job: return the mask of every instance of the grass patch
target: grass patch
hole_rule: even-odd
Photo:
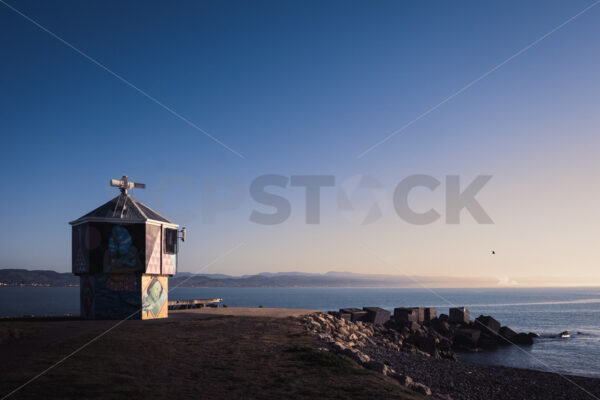
[[[340,372],[351,373],[355,372],[356,368],[353,362],[348,358],[344,356],[325,351],[320,351],[308,346],[295,345],[286,349],[286,352],[295,353],[295,359],[304,363],[306,367],[313,368],[325,368],[333,372]]]

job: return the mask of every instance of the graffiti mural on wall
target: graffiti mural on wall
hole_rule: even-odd
[[[142,275],[142,319],[165,318],[167,317],[168,309],[168,277],[164,276],[160,276]]]
[[[109,223],[85,223],[72,228],[72,272],[76,274],[123,273],[142,272],[144,268],[145,244],[145,224],[116,225]]]
[[[126,318],[141,319],[166,318],[168,313],[168,273],[174,274],[176,269],[176,247],[165,248],[163,230],[162,226],[155,226],[148,224],[118,224],[99,222],[87,222],[73,227],[72,234],[73,273],[80,275],[80,313],[82,318],[93,319],[122,319]],[[171,233],[171,245],[174,237]]]
[[[91,319],[121,319],[128,318],[137,319],[141,318],[140,311],[142,306],[141,295],[141,276],[133,274],[117,274],[113,275],[101,274],[94,275],[85,275],[80,277],[80,283],[81,317]]]
[[[108,248],[105,250],[103,267],[105,272],[116,273],[126,273],[142,269],[143,266],[139,256],[139,251],[133,242],[132,236],[126,227],[119,225],[112,226],[112,232],[108,242]]]

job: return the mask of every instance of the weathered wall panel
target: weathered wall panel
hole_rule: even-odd
[[[146,253],[145,257],[146,261],[145,270],[146,274],[161,274],[161,227],[153,225],[146,225]]]

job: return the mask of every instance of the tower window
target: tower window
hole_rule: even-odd
[[[165,234],[165,253],[170,254],[176,254],[177,252],[177,230],[175,229],[171,229],[167,228],[164,230]]]

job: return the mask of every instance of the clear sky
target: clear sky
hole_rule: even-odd
[[[241,158],[0,3],[0,172],[2,180],[0,267],[70,270],[70,222],[118,194],[107,182],[124,174],[149,186],[133,195],[189,230],[189,239],[181,248],[180,270],[239,275],[269,271],[325,272],[332,270],[368,273],[489,277],[503,284],[540,285],[599,285],[600,191],[598,184],[600,137],[600,5],[594,6],[362,157],[358,155],[588,7],[594,1],[296,1],[127,1],[27,1],[3,0],[236,151]],[[427,225],[411,225],[397,216],[390,204],[395,185],[411,174],[428,174],[443,182],[446,175],[460,175],[465,185],[481,173],[494,176],[476,197],[495,223],[479,224],[464,210],[460,225],[446,225],[443,219]],[[269,212],[273,209],[257,203],[247,194],[251,181],[261,175],[334,174],[336,188],[323,188],[321,224],[305,225],[303,188],[268,189],[291,200],[292,216],[282,224],[267,227],[248,220],[252,209]],[[384,188],[376,194],[384,216],[365,226],[336,208],[339,186],[361,173],[378,179]],[[239,208],[219,213],[214,224],[202,220],[203,181],[239,182],[244,198]],[[410,198],[413,209],[423,211],[433,206],[444,216],[444,183],[434,192],[416,188]],[[225,188],[217,194],[225,199],[230,195]]]

